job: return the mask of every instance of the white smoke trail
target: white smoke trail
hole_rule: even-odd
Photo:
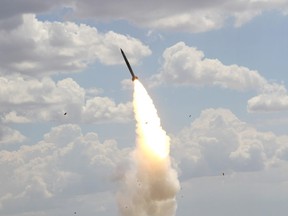
[[[152,100],[143,86],[138,80],[134,80],[134,88],[133,103],[135,116],[137,124],[136,126],[137,142],[136,148],[133,154],[133,163],[134,167],[126,174],[125,179],[124,186],[119,194],[118,198],[120,211],[123,216],[171,216],[175,215],[176,209],[176,194],[179,190],[179,183],[176,171],[172,168],[169,155],[170,147],[170,140],[166,133],[162,128],[160,122],[157,112]]]

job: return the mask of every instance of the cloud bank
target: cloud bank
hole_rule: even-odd
[[[53,74],[63,73],[69,73],[79,71],[85,68],[91,63],[97,61],[107,65],[122,64],[122,60],[119,51],[120,45],[125,47],[125,51],[132,57],[130,62],[137,63],[143,57],[151,54],[150,49],[137,39],[132,37],[119,34],[112,31],[105,33],[98,32],[96,28],[83,24],[78,24],[71,22],[58,22],[40,21],[32,14],[23,15],[23,23],[12,30],[1,29],[0,40],[0,73],[4,74],[19,73],[35,77],[41,77]]]
[[[247,106],[248,111],[254,112],[265,111],[263,112],[274,111],[287,110],[288,106],[287,91],[285,87],[281,84],[270,82],[260,75],[259,71],[251,70],[246,67],[235,65],[237,64],[230,65],[226,65],[217,59],[210,59],[206,57],[203,52],[194,47],[189,47],[184,42],[180,42],[168,48],[163,53],[163,62],[161,68],[160,73],[151,77],[151,82],[155,85],[159,85],[162,83],[168,83],[176,85],[212,86],[216,86],[243,92],[248,91],[256,92],[258,95],[250,99]]]
[[[33,145],[23,145],[16,151],[0,150],[0,170],[2,174],[0,178],[1,183],[0,208],[1,215],[15,214],[23,212],[37,211],[40,205],[42,211],[46,211],[51,208],[57,208],[59,202],[64,204],[66,200],[74,196],[82,194],[98,193],[111,189],[112,181],[112,177],[116,167],[124,161],[127,154],[127,150],[118,148],[115,140],[107,140],[100,142],[97,134],[93,132],[83,134],[79,126],[72,124],[67,124],[52,128],[51,131],[44,135],[43,140]]]
[[[267,11],[278,11],[285,15],[288,13],[288,6],[287,1],[283,0],[272,1],[260,0],[251,0],[234,1],[218,0],[192,1],[182,0],[177,2],[170,0],[165,2],[161,0],[143,2],[126,0],[120,2],[113,0],[108,2],[103,0],[98,0],[94,1],[88,0],[77,1],[69,0],[63,0],[57,1],[53,0],[48,2],[44,1],[39,2],[34,0],[28,0],[24,2],[15,0],[11,1],[5,0],[0,2],[0,26],[9,29],[17,28],[23,21],[22,14],[35,13],[42,13],[54,11],[69,10],[68,17],[91,18],[101,21],[125,20],[138,26],[158,30],[163,30],[193,32],[204,32],[222,28],[232,22],[235,27],[239,27],[256,17]],[[67,12],[63,12],[63,15],[67,15]]]
[[[47,122],[51,121],[61,123],[73,122],[74,123],[95,123],[111,121],[118,122],[124,122],[132,119],[132,107],[131,102],[117,104],[111,99],[107,97],[102,97],[98,95],[91,96],[87,94],[86,89],[82,88],[73,79],[68,78],[55,82],[50,78],[46,77],[40,80],[31,78],[23,78],[16,76],[0,77],[0,96],[1,106],[0,108],[2,123],[18,123],[41,122]]]
[[[52,128],[39,142],[29,145],[23,145],[15,150],[0,150],[0,170],[2,174],[0,178],[2,186],[0,190],[0,214],[5,215],[41,215],[45,216],[61,207],[69,205],[67,212],[77,208],[91,202],[91,198],[99,200],[96,205],[91,203],[90,209],[97,211],[105,211],[107,216],[112,204],[103,202],[107,197],[106,193],[114,187],[112,181],[123,178],[131,149],[126,148],[120,149],[115,140],[107,140],[101,141],[99,135],[94,132],[83,133],[78,125],[72,124],[64,124]],[[194,178],[206,176],[221,176],[223,171],[229,177],[227,181],[234,187],[236,179],[232,176],[250,172],[253,175],[271,172],[271,167],[278,168],[287,167],[288,153],[288,136],[278,136],[271,132],[262,132],[258,130],[237,118],[229,109],[208,109],[203,111],[197,119],[188,127],[183,129],[180,133],[171,135],[171,152],[173,156],[173,161],[179,171],[181,181],[203,181],[203,178]],[[277,177],[277,181],[283,182],[283,179]],[[269,178],[275,180],[270,173]],[[186,192],[182,190],[180,196]],[[110,200],[115,199],[111,196]],[[100,197],[96,198],[98,193]]]
[[[251,1],[247,0],[241,1],[232,1],[220,0],[214,1],[210,0],[200,1],[192,1],[182,0],[177,2],[172,0],[166,1],[159,0],[155,1],[145,1],[145,3],[141,1],[131,1],[127,0],[119,2],[120,1],[111,1],[107,2],[102,0],[93,1],[89,0],[85,0],[81,1],[77,1],[73,8],[76,14],[80,17],[87,18],[94,18],[98,20],[126,20],[139,26],[153,29],[192,32],[203,32],[221,28],[232,20],[234,26],[239,27],[253,19],[255,17],[266,11],[276,10],[287,15],[288,7],[287,1],[283,0],[273,1],[257,0]],[[101,4],[101,8],[97,6]]]
[[[207,109],[202,111],[200,115],[195,121],[191,123],[190,127],[185,128],[178,134],[172,138],[172,145],[174,154],[183,178],[191,178],[192,176],[221,175],[223,172],[227,174],[235,172],[255,172],[263,170],[272,166],[280,166],[281,162],[287,161],[287,147],[288,136],[278,136],[270,132],[261,132],[239,119],[229,110],[220,108],[218,109]]]

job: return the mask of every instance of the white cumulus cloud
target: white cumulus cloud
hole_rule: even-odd
[[[174,45],[166,49],[163,54],[163,62],[160,73],[151,77],[151,81],[154,85],[158,85],[162,83],[170,83],[176,85],[212,86],[218,86],[222,88],[226,88],[241,91],[252,91],[257,93],[258,95],[252,98],[248,102],[247,110],[252,112],[261,111],[273,111],[288,110],[288,100],[287,91],[284,85],[270,82],[260,75],[259,71],[252,70],[246,67],[235,65],[237,64],[229,65],[223,64],[220,60],[207,58],[202,51],[194,47],[187,46],[184,42],[179,42]]]
[[[287,111],[288,109],[288,98],[287,91],[284,85],[274,84],[269,84],[271,85],[266,85],[262,92],[258,95],[248,100],[248,104],[247,107],[249,111],[254,112],[261,112],[278,111],[282,111],[280,110]]]
[[[155,82],[167,82],[182,85],[208,85],[212,86],[213,85],[221,87],[243,91],[250,90],[259,90],[268,82],[257,72],[241,66],[235,65],[225,65],[219,60],[206,58],[203,52],[194,47],[189,47],[183,42],[178,42],[178,43],[166,49],[163,54],[163,63],[160,74],[155,75],[152,79]]]
[[[132,116],[132,108],[130,102],[117,104],[110,98],[106,97],[102,97],[95,95],[91,96],[91,92],[88,88],[88,97],[86,97],[87,94],[84,88],[83,88],[71,78],[67,78],[56,82],[49,77],[45,77],[39,80],[32,78],[24,78],[16,75],[14,76],[4,76],[0,78],[0,100],[1,104],[0,111],[0,115],[3,123],[21,123],[53,121],[62,122],[86,123],[105,122],[109,121],[122,122],[129,121]]]
[[[20,213],[36,211],[40,205],[42,210],[55,208],[60,204],[64,205],[66,200],[76,195],[96,193],[110,189],[112,176],[118,164],[125,160],[127,156],[126,150],[119,149],[115,140],[106,140],[100,143],[97,133],[91,132],[83,134],[78,125],[67,124],[52,128],[50,132],[44,135],[44,139],[32,145],[23,145],[16,151],[0,150],[0,168],[1,174],[0,179],[1,183],[0,194],[0,211],[1,215],[6,215],[14,213]]]
[[[13,144],[23,142],[26,138],[22,133],[16,130],[11,128],[4,125],[0,125],[0,146],[2,145]]]
[[[112,31],[105,33],[98,32],[97,28],[82,24],[78,24],[71,22],[58,22],[40,21],[32,14],[23,15],[23,23],[13,30],[0,29],[0,54],[1,74],[21,73],[27,75],[40,77],[52,74],[73,72],[81,70],[91,63],[97,60],[104,64],[119,64],[123,62],[119,53],[120,46],[124,46],[127,54],[132,55],[131,62],[136,63],[143,57],[151,54],[150,49],[137,39],[132,37],[119,34]]]
[[[258,171],[270,166],[277,166],[277,163],[285,158],[288,138],[287,136],[278,136],[270,132],[263,132],[259,131],[253,127],[237,118],[230,110],[224,109],[208,109],[203,111],[199,117],[195,121],[191,123],[190,127],[185,128],[178,134],[172,138],[172,152],[179,164],[178,165],[184,178],[193,176],[214,175],[219,175],[223,172],[227,173],[247,171]]]

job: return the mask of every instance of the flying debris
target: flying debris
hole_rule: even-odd
[[[125,54],[122,49],[120,49],[123,57],[130,72],[132,77],[132,81],[135,81],[133,80],[138,79],[137,75],[136,77],[131,67],[129,61],[128,63],[128,59],[127,59]]]
[[[223,177],[225,174],[226,173],[222,173]]]
[[[67,115],[67,112],[65,112],[64,115]]]

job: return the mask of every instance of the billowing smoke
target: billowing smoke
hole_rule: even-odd
[[[170,148],[170,140],[166,133],[162,128],[160,122],[157,112],[152,100],[141,83],[136,79],[134,82],[134,88],[133,103],[135,116],[137,124],[136,127],[136,132],[137,136],[136,141],[137,144],[135,150],[132,155],[132,160],[133,166],[125,176],[123,187],[119,194],[118,199],[120,211],[123,216],[171,216],[175,215],[176,209],[176,194],[179,190],[179,183],[176,171],[172,168],[169,154]]]

